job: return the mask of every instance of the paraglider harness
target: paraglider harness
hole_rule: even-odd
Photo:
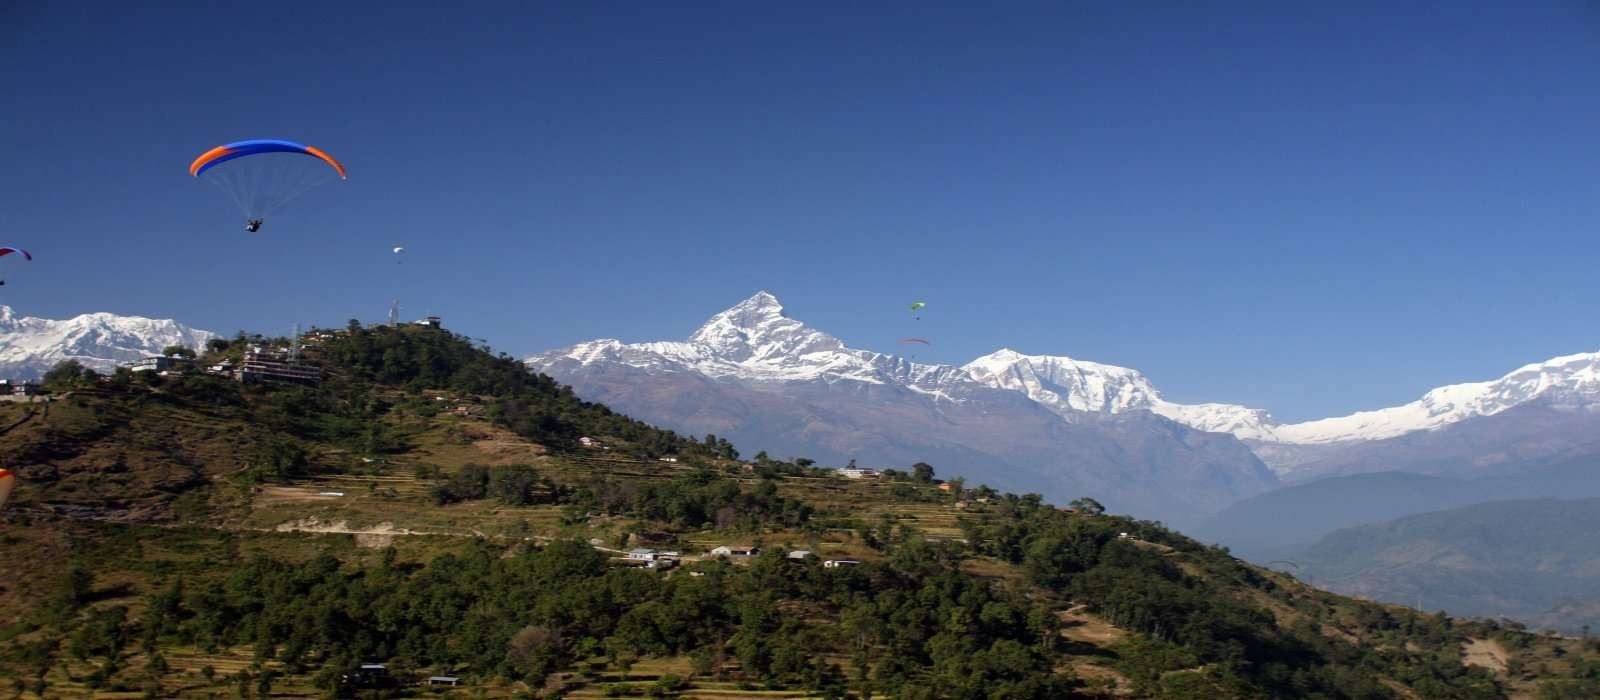
[[[246,230],[249,232],[253,233],[258,231],[264,222],[263,219],[252,219],[247,223]]]

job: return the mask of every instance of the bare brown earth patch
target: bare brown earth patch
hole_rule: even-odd
[[[494,464],[507,464],[529,459],[545,454],[545,448],[503,428],[485,423],[474,423],[463,428],[463,435],[471,441],[472,446]]]
[[[1079,605],[1057,614],[1063,625],[1062,636],[1067,640],[1103,647],[1123,640],[1128,637],[1128,633],[1087,612],[1085,606]]]
[[[1470,639],[1463,646],[1463,664],[1467,666],[1476,666],[1490,669],[1498,675],[1502,675],[1506,672],[1509,656],[1505,649],[1497,642],[1489,639]]]

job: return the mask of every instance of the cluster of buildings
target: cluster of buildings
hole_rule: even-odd
[[[661,550],[652,548],[638,547],[626,552],[626,559],[631,562],[643,562],[645,568],[656,569],[665,569],[674,567],[679,564],[681,553],[675,550]],[[761,555],[761,550],[755,546],[734,544],[718,546],[708,551],[708,555],[713,558],[734,559],[745,559]],[[789,560],[804,561],[817,559],[816,555],[808,550],[794,550],[786,553],[785,558]],[[823,561],[824,568],[835,568],[859,565],[860,561],[844,559]]]
[[[233,377],[241,382],[264,381],[280,381],[315,385],[321,382],[321,368],[315,365],[306,363],[286,349],[267,348],[260,346],[252,346],[245,353],[239,366],[235,368],[224,368],[224,372],[231,370]]]
[[[314,385],[320,383],[322,376],[321,368],[300,358],[300,351],[309,349],[315,344],[346,334],[348,331],[319,329],[302,335],[293,348],[280,348],[257,345],[250,346],[238,362],[226,360],[202,369],[205,373],[234,379],[241,382],[273,381]],[[201,369],[195,359],[181,356],[152,356],[124,365],[135,372],[155,372],[163,376],[188,373]],[[412,323],[414,325],[440,329],[442,325],[440,316],[428,316]],[[466,409],[458,413],[467,414]]]
[[[203,368],[205,373],[230,378],[242,382],[273,381],[315,385],[321,382],[322,375],[320,366],[304,361],[289,349],[254,345],[248,348],[238,363],[228,360]],[[197,360],[180,356],[152,356],[124,365],[134,372],[154,372],[162,376],[190,373],[199,369]]]

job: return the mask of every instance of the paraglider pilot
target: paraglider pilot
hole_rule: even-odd
[[[263,219],[252,219],[247,223],[246,230],[249,232],[254,233],[259,230],[263,223]]]

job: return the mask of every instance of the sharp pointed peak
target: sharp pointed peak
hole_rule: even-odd
[[[729,326],[740,328],[752,328],[776,320],[788,318],[782,305],[775,295],[763,290],[711,317],[700,329],[701,334],[710,328]]]
[[[783,308],[781,301],[773,294],[766,290],[761,290],[728,310],[752,308],[769,309],[782,313]]]
[[[754,356],[770,357],[780,354],[820,349],[839,349],[843,347],[841,342],[788,316],[776,296],[763,290],[712,317],[689,338],[689,343],[705,346],[721,356],[741,361]]]

